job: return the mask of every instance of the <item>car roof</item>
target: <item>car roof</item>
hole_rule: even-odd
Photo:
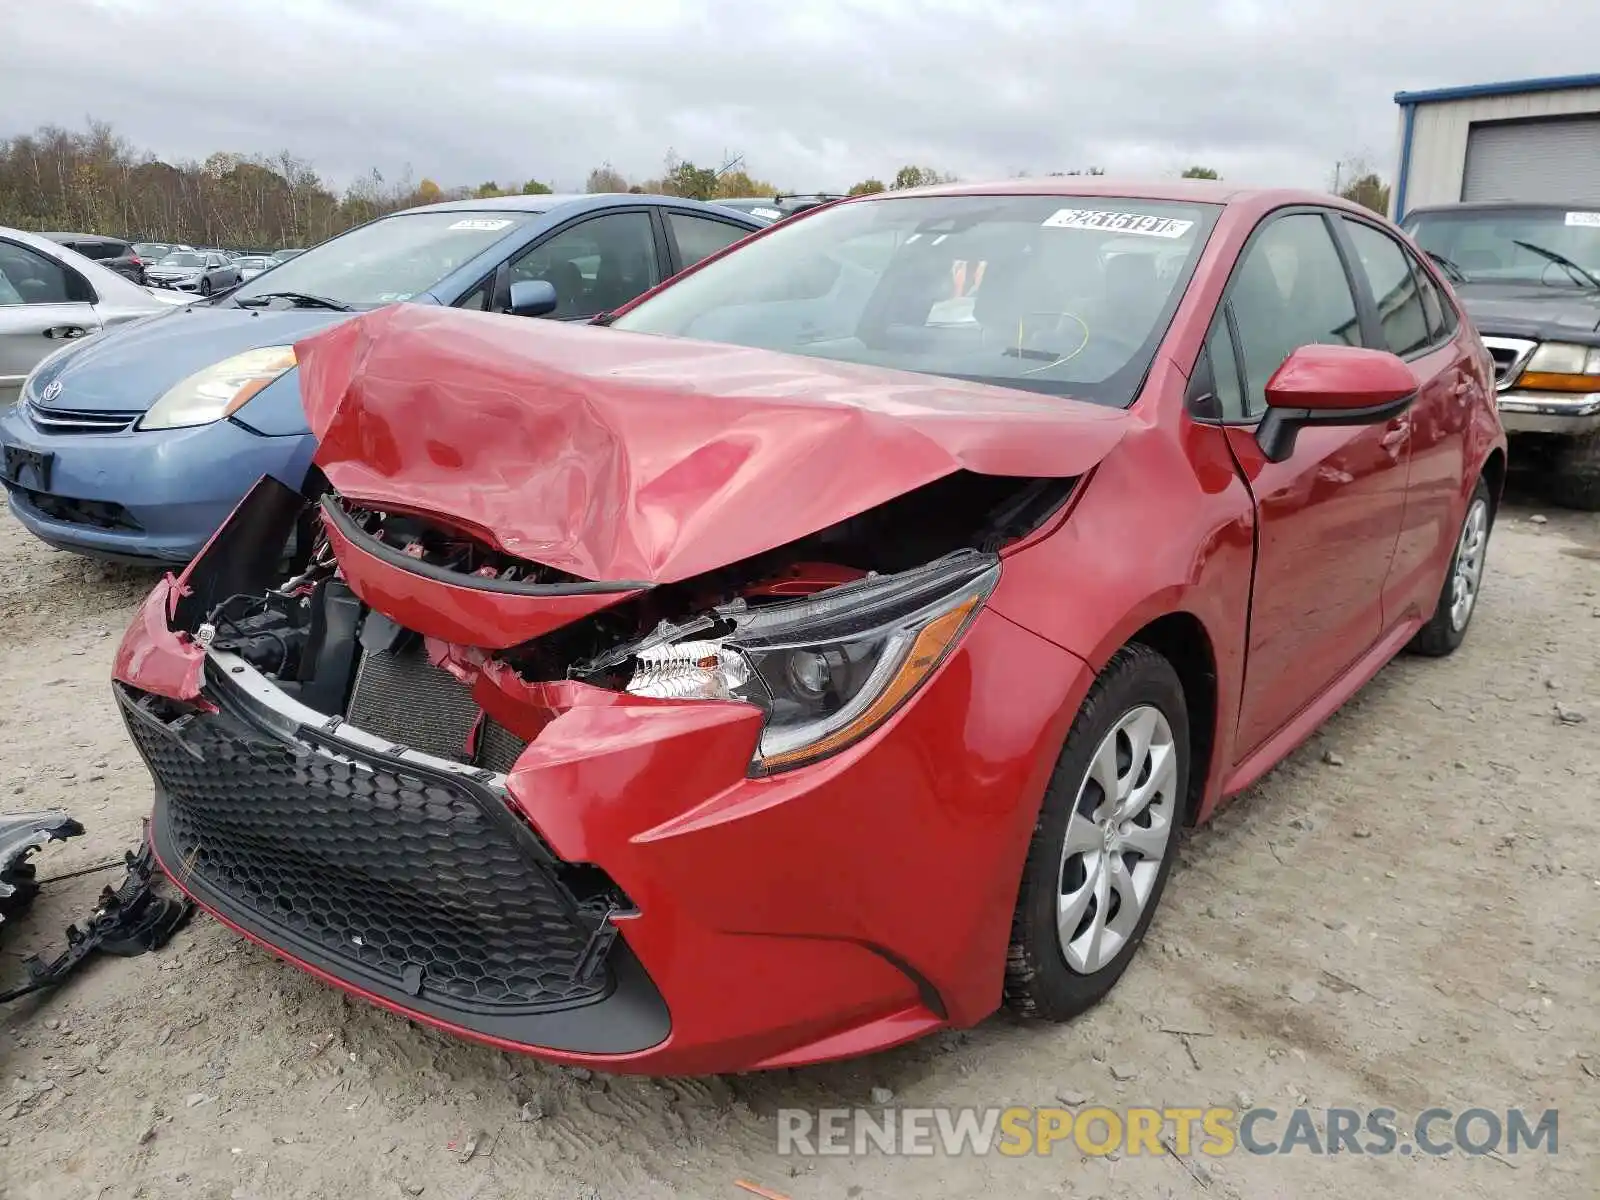
[[[1249,188],[1222,181],[1184,179],[1172,180],[1134,180],[1104,176],[1068,175],[1007,180],[985,183],[958,183],[870,194],[860,199],[879,200],[909,196],[964,195],[1025,195],[1087,197],[1099,196],[1226,205],[1250,201],[1266,201],[1276,204],[1342,204],[1339,198],[1328,194],[1302,190]]]
[[[717,211],[716,206],[691,199],[654,194],[624,193],[556,193],[506,196],[445,201],[403,210],[397,215],[427,212],[479,211],[518,212],[533,214],[551,213],[559,209],[575,212],[637,204],[664,204]]]
[[[127,244],[126,239],[103,235],[62,232],[41,232],[40,236],[59,243],[69,241],[114,244]]]

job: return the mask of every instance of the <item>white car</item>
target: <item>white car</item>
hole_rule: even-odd
[[[159,294],[58,243],[31,233],[0,226],[0,409],[15,402],[25,377],[40,360],[67,343],[111,327],[192,302],[193,296]]]

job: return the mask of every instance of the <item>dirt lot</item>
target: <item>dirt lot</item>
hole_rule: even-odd
[[[1067,1028],[1028,1028],[1002,1018],[865,1061],[768,1075],[692,1080],[603,1079],[460,1043],[346,999],[201,919],[158,956],[97,963],[58,994],[0,1011],[0,1195],[51,1200],[103,1197],[407,1197],[471,1200],[738,1198],[741,1178],[788,1197],[1348,1197],[1356,1187],[1394,1198],[1600,1195],[1600,804],[1600,521],[1521,503],[1510,505],[1495,532],[1484,600],[1467,646],[1447,662],[1404,659],[1389,667],[1310,744],[1188,843],[1146,948],[1108,1004]],[[884,1087],[904,1106],[1027,1104],[1369,1106],[1560,1110],[1559,1153],[1493,1157],[1233,1157],[1183,1164],[1169,1156],[894,1159],[877,1156],[789,1160],[775,1155],[777,1108],[870,1105]],[[136,838],[149,787],[106,694],[114,639],[151,576],[98,567],[41,547],[0,515],[0,810],[67,806],[90,832],[39,857],[45,876],[118,854]],[[0,980],[18,977],[21,954],[48,946],[112,875],[56,884],[0,948]],[[1589,718],[1562,724],[1558,703]]]

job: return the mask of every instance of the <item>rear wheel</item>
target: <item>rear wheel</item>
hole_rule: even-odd
[[[1600,429],[1581,436],[1563,438],[1555,449],[1548,488],[1551,499],[1564,507],[1584,511],[1600,511]]]
[[[1043,802],[1025,864],[1008,953],[1004,998],[1022,1016],[1060,1021],[1076,1016],[1104,997],[1125,970],[1154,915],[1170,871],[1183,818],[1190,757],[1188,719],[1181,682],[1168,660],[1146,646],[1131,645],[1118,652],[1092,687],[1065,742]]]
[[[1471,496],[1436,608],[1430,619],[1413,638],[1408,648],[1423,655],[1441,657],[1452,653],[1463,641],[1476,607],[1485,569],[1487,545],[1492,524],[1492,514],[1488,485],[1480,478]]]

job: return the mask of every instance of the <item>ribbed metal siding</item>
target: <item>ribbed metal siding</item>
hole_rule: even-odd
[[[1600,117],[1590,118],[1474,125],[1469,132],[1462,188],[1462,200],[1591,201],[1600,203]]]

